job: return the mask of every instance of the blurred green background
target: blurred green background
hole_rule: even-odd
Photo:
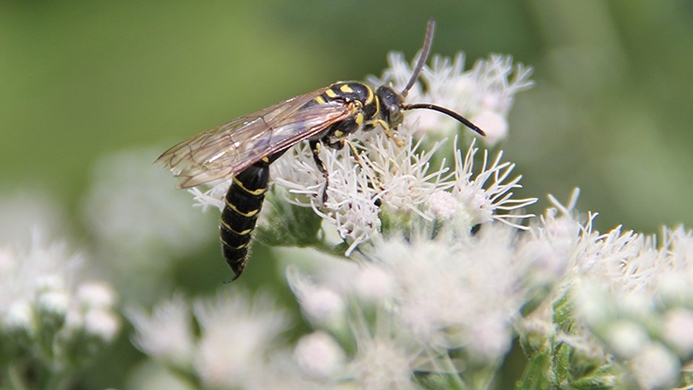
[[[410,59],[420,47],[427,19],[433,16],[438,23],[433,52],[451,56],[462,49],[467,55],[467,67],[492,53],[505,53],[534,68],[535,88],[519,94],[510,117],[510,136],[500,147],[524,177],[519,195],[541,199],[530,211],[540,214],[549,205],[545,194],[552,193],[564,202],[574,186],[583,189],[577,208],[601,212],[596,225],[602,231],[619,224],[645,233],[657,233],[662,225],[693,224],[693,131],[693,1],[652,2],[647,0],[503,1],[277,1],[252,2],[126,1],[112,2],[0,1],[0,195],[24,188],[41,191],[64,207],[80,241],[79,212],[97,160],[106,153],[132,148],[153,147],[159,150],[215,125],[338,80],[363,80],[367,74],[381,74],[389,50],[403,51]],[[218,276],[196,277],[205,272],[198,262],[177,273],[192,291],[217,288]],[[204,257],[216,258],[211,274],[224,268],[214,236]],[[247,284],[265,284],[261,269],[249,267]],[[119,385],[105,380],[100,385]]]

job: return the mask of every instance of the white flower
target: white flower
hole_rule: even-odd
[[[512,189],[521,187],[518,183],[521,178],[521,174],[513,179],[508,179],[515,165],[507,162],[501,163],[502,153],[501,151],[489,166],[488,151],[484,152],[481,170],[477,175],[473,176],[473,165],[474,157],[478,150],[474,145],[473,140],[463,160],[460,149],[455,152],[455,184],[452,192],[460,201],[473,224],[488,222],[492,220],[496,220],[518,228],[525,228],[514,220],[533,217],[533,214],[501,214],[497,211],[503,211],[507,212],[521,209],[536,202],[537,198],[517,199],[512,199]]]
[[[28,251],[18,250],[13,250],[14,260],[8,262],[6,269],[0,276],[0,314],[5,313],[16,302],[29,302],[32,307],[43,313],[64,317],[71,302],[71,292],[77,283],[80,267],[85,260],[81,254],[71,254],[63,241],[47,246],[43,245],[40,238],[35,235],[32,246]]]
[[[430,241],[422,237],[412,237],[409,244],[396,239],[381,244],[371,260],[378,264],[394,277],[396,288],[392,298],[399,321],[421,345],[429,347],[458,348],[468,346],[481,358],[494,358],[502,355],[510,345],[510,320],[517,312],[524,299],[522,291],[518,289],[520,274],[516,268],[524,266],[515,260],[512,234],[510,229],[500,226],[488,225],[475,236],[449,236],[444,234],[435,241]],[[479,324],[486,322],[487,326],[483,337],[477,332],[482,331]]]
[[[631,364],[632,371],[641,387],[646,389],[661,388],[668,388],[676,383],[679,377],[681,368],[678,358],[662,345],[658,343],[649,343],[644,345],[640,354],[632,359]]]
[[[346,304],[344,298],[336,291],[326,286],[320,285],[316,285],[298,270],[290,266],[286,273],[289,284],[297,299],[306,318],[313,324],[326,326],[329,328],[339,329],[343,326]]]
[[[606,341],[610,347],[612,351],[620,357],[626,359],[630,359],[638,353],[644,344],[649,338],[645,329],[640,325],[630,321],[622,320],[618,320],[609,324],[604,332]]]
[[[412,381],[412,373],[414,356],[392,340],[385,337],[375,337],[371,339],[365,337],[357,339],[359,343],[357,352],[350,364],[353,377],[359,389],[369,390],[390,389],[414,389],[415,387]]]
[[[693,311],[681,308],[677,308],[666,313],[664,319],[664,324],[663,335],[668,344],[683,356],[689,356],[693,350]]]
[[[209,387],[241,387],[255,376],[261,375],[265,357],[270,352],[277,337],[289,324],[285,313],[275,308],[273,302],[265,295],[257,295],[251,300],[244,294],[234,290],[233,295],[228,293],[209,300],[198,299],[193,304],[193,310],[201,328],[201,337],[195,353],[194,362],[195,369],[205,385]]]
[[[365,264],[360,269],[353,281],[353,290],[356,296],[365,302],[377,303],[383,300],[391,298],[395,290],[396,282],[392,274],[388,272],[381,267],[373,264]]]
[[[549,199],[555,207],[549,208],[539,221],[530,227],[531,236],[522,247],[522,257],[532,257],[533,277],[543,279],[547,282],[555,281],[562,276],[571,263],[574,249],[578,241],[581,225],[574,217],[574,209],[580,190],[575,188],[567,205],[563,205],[550,194]],[[539,285],[544,283],[538,280]]]
[[[39,295],[36,302],[36,306],[40,312],[50,316],[60,317],[64,318],[66,316],[71,300],[70,296],[64,292],[50,291]]]
[[[108,343],[113,341],[117,335],[120,329],[120,320],[111,310],[100,308],[87,311],[84,317],[84,328],[86,333],[96,337],[104,342]]]
[[[82,283],[77,290],[76,297],[85,308],[90,309],[109,308],[115,305],[117,298],[117,294],[111,285],[100,281],[93,280]]]
[[[430,195],[427,201],[428,210],[432,213],[435,218],[449,221],[454,219],[457,214],[457,208],[458,204],[457,200],[450,192],[439,190]],[[470,220],[467,224],[471,224]]]
[[[5,308],[2,318],[2,327],[6,330],[11,333],[18,331],[29,335],[34,333],[36,325],[35,318],[31,305],[28,301],[16,301]]]
[[[74,368],[88,363],[117,336],[119,329],[119,318],[113,309],[115,295],[109,304],[102,306],[100,316],[94,315],[85,320],[82,302],[76,296],[82,285],[82,267],[87,259],[78,253],[71,253],[65,242],[58,242],[48,245],[44,244],[38,234],[34,234],[30,248],[6,247],[0,250],[3,255],[0,276],[0,340],[4,347],[2,351],[4,359],[21,361],[25,356],[32,356],[31,367],[49,375],[62,375],[68,377],[73,374]],[[84,335],[94,335],[102,342],[96,343],[90,342]],[[97,282],[109,288],[105,282]]]
[[[519,187],[520,176],[508,180],[514,164],[500,162],[501,153],[490,165],[486,154],[479,174],[473,172],[473,158],[478,149],[472,145],[464,158],[457,152],[454,172],[450,172],[444,161],[438,168],[431,168],[430,161],[433,156],[446,142],[442,141],[435,144],[427,151],[420,151],[421,141],[413,145],[407,127],[400,131],[408,141],[404,147],[399,147],[382,133],[359,135],[368,139],[363,144],[364,152],[360,153],[358,164],[348,152],[348,148],[338,151],[325,148],[322,154],[330,176],[327,202],[323,206],[320,195],[324,184],[322,176],[309,158],[310,152],[306,146],[295,149],[293,154],[275,162],[276,183],[296,195],[288,201],[301,206],[311,206],[317,214],[336,227],[342,239],[350,245],[346,252],[347,256],[361,243],[379,237],[381,225],[381,213],[388,213],[388,217],[397,219],[403,215],[412,215],[431,220],[439,216],[456,221],[456,225],[468,230],[475,224],[488,222],[495,219],[516,227],[521,227],[518,220],[531,217],[531,214],[503,214],[509,212],[514,212],[535,202],[537,198],[513,199],[511,189]]]
[[[345,353],[333,338],[323,331],[318,331],[302,337],[298,342],[294,350],[294,357],[298,366],[304,374],[310,377],[321,379],[327,379],[334,378],[336,374],[342,370],[345,360]]]
[[[133,338],[133,342],[140,350],[154,358],[166,361],[176,366],[186,367],[191,365],[194,343],[192,336],[192,321],[187,301],[177,294],[170,300],[162,302],[154,307],[151,314],[147,314],[143,310],[134,308],[126,310],[126,314],[135,328],[136,334]]]

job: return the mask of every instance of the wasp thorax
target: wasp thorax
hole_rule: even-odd
[[[402,107],[404,102],[404,98],[390,87],[383,85],[376,89],[376,96],[380,103],[381,116],[383,117],[383,120],[387,122],[391,128],[397,128],[403,121]]]

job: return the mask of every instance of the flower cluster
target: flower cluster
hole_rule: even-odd
[[[594,213],[581,216],[575,210],[579,192],[575,191],[566,206],[550,196],[553,205],[538,219],[522,210],[537,200],[512,197],[522,177],[513,175],[515,165],[480,151],[473,140],[465,151],[445,139],[423,140],[424,133],[436,139],[435,129],[450,133],[444,117],[429,117],[427,113],[409,113],[397,133],[400,143],[377,131],[352,135],[342,150],[323,149],[321,156],[330,175],[328,188],[306,145],[298,145],[271,166],[274,183],[256,236],[278,246],[310,247],[298,249],[273,249],[292,264],[287,267],[287,281],[311,330],[290,350],[275,337],[289,325],[284,314],[261,298],[236,297],[194,302],[192,312],[181,298],[155,308],[152,317],[136,311],[130,314],[138,334],[135,340],[141,349],[208,387],[259,387],[248,372],[269,372],[261,384],[282,383],[282,388],[488,388],[517,338],[529,362],[517,388],[662,388],[693,383],[689,368],[693,361],[693,295],[688,287],[693,283],[693,234],[681,228],[664,230],[663,241],[617,228],[602,234],[593,228]],[[512,66],[508,57],[494,56],[463,73],[461,54],[454,61],[436,56],[408,97],[447,106],[469,116],[491,134],[490,144],[505,135],[506,117],[515,93],[529,86],[529,69]],[[391,67],[377,83],[390,82],[400,88],[407,81],[412,69],[397,55],[390,56]],[[205,192],[195,190],[197,202],[222,208],[221,197],[229,184],[224,182]],[[192,317],[200,324],[200,337],[192,332]],[[178,346],[164,342],[178,339]]]
[[[28,385],[44,388],[49,384],[57,385],[70,379],[70,374],[83,367],[114,340],[120,330],[120,320],[115,311],[116,293],[107,282],[81,279],[79,274],[84,258],[78,254],[71,254],[65,244],[60,242],[45,246],[37,236],[28,250],[4,245],[0,247],[0,362],[4,372],[13,373],[10,377],[13,386]],[[32,375],[37,369],[46,374],[39,376]]]
[[[139,349],[168,367],[189,383],[206,388],[317,388],[301,378],[291,358],[290,350],[283,350],[280,336],[290,324],[286,311],[277,308],[267,294],[258,294],[252,297],[242,291],[227,292],[214,297],[196,299],[192,302],[180,296],[158,303],[150,313],[140,308],[131,308],[127,314],[136,329],[134,343]],[[193,331],[195,324],[199,325],[199,334]]]
[[[543,306],[522,321],[520,334],[529,357],[540,359],[553,355],[557,362],[581,368],[573,371],[562,371],[559,365],[546,368],[555,375],[550,382],[545,378],[528,377],[527,382],[558,386],[569,384],[588,383],[601,386],[656,388],[665,388],[677,384],[681,377],[682,363],[693,361],[693,295],[688,287],[693,279],[693,234],[682,227],[672,230],[665,228],[661,246],[657,245],[656,237],[639,234],[617,227],[603,235],[594,229],[592,223],[597,214],[589,214],[584,222],[579,222],[573,208],[577,197],[577,191],[567,207],[554,201],[557,207],[549,210],[542,220],[542,226],[533,229],[535,240],[544,246],[537,252],[539,259],[561,258],[566,259],[569,270]],[[690,377],[683,382],[690,385]]]
[[[455,164],[452,170],[442,161],[437,168],[432,168],[432,159],[446,144],[445,140],[434,144],[429,151],[423,151],[421,142],[414,143],[410,128],[402,126],[400,132],[408,141],[402,149],[383,134],[373,134],[356,161],[346,150],[337,151],[327,150],[322,154],[331,177],[327,189],[328,201],[322,206],[320,194],[324,187],[322,176],[312,162],[307,147],[297,148],[293,159],[284,159],[275,163],[276,185],[288,191],[288,201],[299,206],[309,206],[330,225],[335,227],[340,238],[349,245],[346,254],[350,254],[358,245],[370,240],[399,234],[411,228],[411,221],[420,218],[431,223],[457,219],[464,223],[455,225],[467,230],[477,224],[498,220],[520,228],[519,221],[532,215],[515,212],[535,202],[536,198],[512,199],[512,190],[519,187],[520,176],[509,178],[515,165],[501,162],[501,152],[494,160],[489,161],[488,152],[483,154],[481,172],[474,174],[473,169],[477,149],[473,142],[463,158],[460,150],[455,150]]]
[[[443,227],[434,232],[424,229],[406,239],[392,238],[378,241],[357,263],[339,265],[324,256],[302,272],[290,266],[286,276],[313,331],[298,342],[294,355],[306,377],[319,378],[325,383],[353,383],[357,388],[422,387],[455,381],[457,388],[486,387],[516,336],[530,361],[519,388],[546,388],[592,386],[603,388],[665,388],[678,384],[683,372],[683,384],[691,384],[684,365],[693,361],[693,295],[688,287],[693,279],[693,234],[681,228],[664,230],[662,246],[657,247],[655,238],[615,229],[603,235],[593,229],[594,213],[583,221],[574,210],[578,191],[565,207],[551,197],[554,207],[524,231],[493,222],[483,223],[477,233],[460,234],[463,230]],[[292,251],[282,251],[282,256],[291,256]]]
[[[290,266],[287,277],[305,315],[316,331],[300,341],[295,353],[299,362],[313,357],[314,363],[300,365],[305,375],[337,382],[352,382],[359,388],[414,388],[426,375],[441,380],[442,373],[461,373],[453,379],[463,388],[474,383],[487,383],[510,348],[515,333],[514,326],[528,302],[536,298],[537,293],[558,284],[567,269],[567,256],[536,261],[535,240],[514,226],[489,219],[481,222],[479,231],[471,232],[468,218],[449,218],[438,224],[426,223],[425,215],[417,215],[416,229],[404,236],[379,239],[368,250],[362,250],[359,262],[337,267],[324,258],[310,266],[310,275]],[[351,345],[357,345],[356,351],[349,350]]]

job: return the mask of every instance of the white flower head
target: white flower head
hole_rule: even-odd
[[[502,355],[509,348],[511,339],[510,324],[525,299],[521,285],[521,271],[525,266],[515,256],[514,229],[500,224],[487,226],[475,235],[460,236],[456,234],[443,234],[434,241],[421,237],[413,237],[407,242],[396,238],[380,243],[370,259],[392,277],[394,286],[387,306],[395,315],[397,322],[419,345],[429,348],[467,348],[480,359],[494,359]]]
[[[648,335],[643,327],[631,321],[621,320],[610,323],[604,333],[606,342],[614,353],[618,356],[624,359],[629,359],[635,356],[649,339]]]
[[[437,219],[452,220],[467,229],[476,224],[497,220],[522,229],[519,221],[534,215],[516,213],[521,209],[535,202],[537,198],[513,199],[511,190],[519,187],[520,176],[509,178],[515,164],[501,162],[502,153],[491,163],[485,154],[480,173],[474,174],[473,160],[478,149],[472,144],[464,159],[458,150],[453,173],[442,160],[440,167],[432,168],[430,162],[434,154],[444,146],[445,141],[436,142],[428,151],[421,151],[422,142],[413,143],[406,127],[399,132],[408,140],[404,147],[400,147],[381,133],[371,133],[358,136],[368,140],[359,147],[363,149],[356,161],[347,148],[338,151],[325,148],[322,153],[330,176],[327,192],[328,201],[322,206],[321,196],[324,185],[323,177],[310,159],[311,154],[306,146],[296,148],[290,158],[283,158],[274,163],[277,184],[288,190],[289,197],[288,201],[300,206],[312,207],[318,215],[335,226],[341,238],[349,244],[347,256],[361,243],[379,237],[381,225],[381,213],[387,213],[390,218],[405,215],[414,215],[429,220]]]
[[[412,376],[413,363],[415,356],[393,340],[386,337],[375,337],[371,339],[364,337],[358,339],[359,343],[357,352],[350,364],[354,381],[359,388],[366,390],[389,389],[415,389]]]
[[[201,337],[195,353],[194,362],[195,369],[205,385],[211,387],[241,387],[254,376],[263,374],[254,370],[263,367],[263,361],[272,349],[278,335],[285,330],[289,323],[285,313],[275,307],[273,302],[267,295],[259,294],[251,299],[243,292],[235,291],[233,293],[221,294],[212,299],[198,299],[193,304],[193,310],[201,329]]]
[[[664,323],[663,336],[667,343],[682,356],[689,356],[693,351],[693,311],[681,308],[677,308],[666,313],[664,319]]]
[[[2,327],[9,333],[21,332],[31,336],[36,330],[36,322],[34,313],[29,301],[16,301],[4,308],[2,319]]]
[[[64,318],[67,314],[69,306],[71,302],[71,298],[66,292],[50,291],[39,295],[36,302],[36,307],[41,314],[51,317],[57,318],[61,318],[61,321],[64,321]]]
[[[20,354],[24,356],[36,355],[36,359],[31,363],[47,372],[60,369],[76,364],[84,364],[114,340],[119,330],[119,320],[117,314],[108,307],[102,309],[110,318],[99,322],[97,318],[91,317],[89,322],[84,321],[84,312],[81,301],[77,297],[77,293],[83,284],[82,280],[83,268],[86,258],[79,253],[72,253],[65,242],[55,242],[49,245],[44,244],[40,236],[35,233],[30,248],[12,248],[8,252],[12,257],[4,260],[3,270],[0,274],[0,335],[7,347],[2,350],[7,353],[6,358],[13,358],[12,354]],[[85,340],[84,335],[93,335],[101,342],[93,343]],[[43,350],[39,355],[34,352],[39,349]],[[97,325],[110,322],[102,327]]]
[[[84,316],[84,328],[87,335],[93,336],[106,343],[112,342],[118,334],[120,327],[120,320],[113,311],[102,308],[97,308],[95,309],[88,310]]]
[[[324,379],[334,378],[336,374],[342,371],[346,358],[345,353],[339,345],[331,336],[321,331],[317,331],[302,337],[298,342],[294,350],[294,358],[298,366],[304,374],[311,378]]]
[[[455,183],[452,193],[464,206],[465,211],[474,224],[490,222],[492,220],[496,220],[518,228],[525,229],[515,220],[533,217],[533,214],[502,214],[498,211],[509,212],[519,210],[536,202],[536,198],[512,199],[512,189],[520,187],[521,175],[508,179],[516,165],[506,162],[501,164],[502,152],[499,152],[496,158],[490,163],[487,150],[484,154],[480,172],[474,177],[473,168],[474,157],[478,150],[474,145],[474,140],[463,159],[460,149],[455,152]]]
[[[634,357],[630,363],[632,371],[641,387],[646,389],[661,388],[668,388],[674,385],[679,378],[681,366],[677,357],[661,344],[657,343],[647,343],[642,349],[640,354]]]
[[[352,286],[355,295],[365,302],[377,303],[386,299],[390,299],[395,291],[395,280],[392,274],[388,272],[379,265],[371,264],[364,264],[359,271],[353,280]]]
[[[553,195],[548,196],[554,207],[548,208],[545,213],[535,223],[531,224],[529,230],[530,236],[520,244],[520,257],[529,259],[528,277],[537,285],[546,286],[559,282],[566,272],[571,264],[571,259],[574,254],[573,251],[577,244],[581,227],[580,223],[576,220],[574,208],[580,191],[575,188],[567,205],[562,205]]]
[[[325,326],[331,329],[341,329],[344,325],[344,318],[347,303],[341,294],[327,286],[316,284],[294,267],[289,267],[286,272],[288,282],[297,299],[306,318],[312,323],[319,326]]]
[[[80,253],[70,253],[67,244],[63,242],[57,242],[47,246],[43,244],[41,238],[35,235],[29,251],[15,250],[15,259],[14,264],[8,265],[6,272],[0,273],[0,314],[4,315],[18,302],[24,303],[28,302],[37,316],[45,315],[50,317],[50,322],[56,326],[61,326],[72,300],[72,293],[75,288],[85,258]],[[43,318],[37,318],[39,324]]]
[[[458,201],[451,192],[440,190],[431,194],[427,201],[427,207],[431,214],[437,219],[452,221],[458,214],[458,209],[457,211]],[[471,219],[467,221],[467,225],[471,225],[472,223]]]
[[[138,308],[131,308],[125,311],[135,329],[136,333],[132,340],[135,346],[153,358],[165,361],[180,367],[187,367],[191,365],[194,345],[192,334],[192,320],[189,309],[189,304],[182,296],[176,295],[170,300],[159,303],[152,310],[151,315]]]
[[[448,167],[444,165],[444,160],[439,167],[431,167],[431,160],[434,156],[445,144],[445,140],[437,142],[424,151],[422,140],[415,142],[412,136],[412,128],[402,126],[397,134],[405,140],[405,147],[400,147],[381,132],[375,133],[360,134],[366,147],[361,157],[363,161],[362,168],[366,173],[367,182],[376,192],[375,198],[382,200],[383,208],[390,211],[422,214],[421,210],[431,195],[439,190],[449,189],[450,184],[445,181],[450,176]]]
[[[117,298],[117,294],[111,285],[101,281],[91,280],[80,284],[76,293],[76,297],[84,308],[88,309],[111,308],[116,304]]]

